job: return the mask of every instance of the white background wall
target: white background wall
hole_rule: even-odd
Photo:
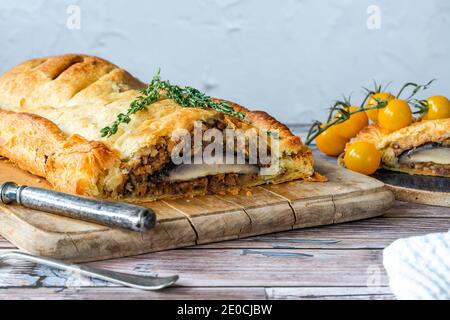
[[[290,123],[307,122],[314,118],[324,117],[324,111],[333,99],[352,92],[356,98],[362,85],[370,86],[374,79],[381,82],[394,81],[393,88],[406,81],[425,82],[434,77],[439,80],[429,92],[450,95],[450,0],[413,1],[409,0],[278,0],[250,0],[246,1],[230,0],[147,1],[139,0],[0,0],[0,73],[22,61],[32,57],[72,52],[79,52],[99,55],[127,69],[143,80],[149,80],[157,67],[161,67],[163,77],[175,83],[192,85],[207,91],[210,95],[227,98],[247,106],[268,111],[283,121]],[[76,3],[81,9],[81,29],[69,30],[66,25],[68,17],[67,6]],[[366,11],[370,5],[377,5],[381,10],[381,29],[369,30],[366,23],[369,16]]]

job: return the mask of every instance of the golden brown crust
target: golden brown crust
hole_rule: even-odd
[[[245,121],[258,129],[267,131],[268,132],[277,132],[280,139],[280,148],[283,153],[287,155],[297,155],[306,158],[309,163],[313,164],[313,158],[311,150],[303,144],[299,136],[294,135],[288,127],[280,122],[264,111],[252,111],[234,102],[226,101],[232,106],[234,110],[245,114]]]
[[[135,114],[129,124],[120,126],[118,132],[110,138],[101,138],[100,130],[114,121],[117,114],[126,110],[145,85],[125,71],[105,60],[87,55],[69,54],[67,55],[35,59],[22,63],[4,74],[0,79],[0,154],[12,160],[22,168],[48,179],[58,190],[94,196],[115,196],[123,185],[126,174],[143,153],[154,148],[178,129],[192,130],[194,121],[210,122],[219,120],[233,122],[240,126],[252,126],[258,130],[279,131],[282,174],[268,179],[261,179],[260,183],[277,182],[299,178],[311,178],[314,174],[311,151],[303,145],[299,137],[293,135],[288,128],[263,111],[251,111],[232,102],[233,108],[246,114],[245,123],[210,109],[183,108],[171,100],[163,97],[150,107]]]
[[[419,174],[430,175],[431,171],[426,168],[413,168],[407,167],[398,163],[398,158],[403,152],[430,142],[442,144],[450,139],[450,119],[427,120],[417,121],[409,126],[393,132],[386,130],[375,124],[373,124],[365,128],[354,138],[349,142],[366,141],[374,144],[381,153],[382,161],[383,166],[389,169],[400,171],[412,174]]]
[[[309,149],[304,146],[301,141],[300,137],[293,135],[289,128],[285,125],[281,123],[267,113],[263,111],[251,111],[241,106],[236,103],[227,101],[236,111],[244,113],[246,114],[245,120],[256,127],[268,131],[277,131],[281,139],[281,148],[287,153],[298,154],[296,153],[303,152],[307,153]]]
[[[91,196],[99,196],[103,194],[109,194],[114,195],[115,189],[124,182],[124,177],[117,169],[120,164],[119,157],[100,142],[88,141],[80,136],[74,135],[69,137],[65,134],[51,121],[33,114],[12,112],[0,110],[0,154],[8,158],[20,167],[34,174],[45,178],[58,190],[66,192]],[[112,180],[108,185],[103,184],[104,180]]]

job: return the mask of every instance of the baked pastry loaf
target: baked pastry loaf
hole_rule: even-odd
[[[446,119],[430,120],[424,120],[415,122],[409,126],[393,132],[388,131],[375,124],[373,124],[363,129],[350,143],[358,141],[366,141],[374,144],[381,153],[382,161],[382,166],[387,169],[413,174],[450,177],[450,118]]]
[[[147,108],[133,115],[129,123],[120,125],[117,133],[109,137],[102,137],[101,129],[111,124],[119,113],[124,113],[146,85],[133,77],[129,73],[105,60],[91,56],[71,54],[25,61],[0,77],[0,155],[9,159],[21,168],[46,179],[59,191],[96,197],[113,198],[122,198],[129,201],[154,200],[159,198],[211,193],[219,193],[267,183],[278,183],[295,179],[324,180],[321,176],[314,173],[312,152],[285,126],[264,112],[252,111],[233,103],[229,103],[235,111],[242,112],[246,116],[242,119],[208,108],[187,108],[164,96]],[[173,163],[171,153],[177,145],[173,138],[174,131],[184,130],[192,134],[195,129],[196,122],[201,124],[201,133],[208,129],[255,130],[259,132],[277,132],[277,153],[279,160],[277,172],[267,175],[257,174],[255,170],[263,168],[263,164],[258,163],[251,166],[246,162],[240,166],[191,165],[182,167]],[[273,153],[275,140],[268,137],[267,148]],[[248,147],[241,150],[235,147],[234,152],[242,152],[248,159]]]

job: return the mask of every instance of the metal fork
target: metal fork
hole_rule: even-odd
[[[7,250],[9,251],[0,252],[0,260],[13,259],[19,259],[44,265],[61,270],[79,273],[81,275],[103,280],[113,283],[143,290],[159,290],[172,285],[179,279],[178,275],[165,277],[143,276],[118,272],[95,268],[83,265],[78,265],[66,263],[58,260],[36,256],[16,250]]]

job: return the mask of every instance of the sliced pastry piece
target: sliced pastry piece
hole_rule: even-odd
[[[161,198],[225,192],[267,183],[279,183],[296,179],[325,180],[314,172],[311,151],[285,126],[263,111],[251,111],[234,103],[226,102],[226,111],[216,110],[204,105],[186,107],[170,98],[166,91],[160,90],[158,100],[137,112],[121,123],[110,136],[102,136],[102,129],[111,125],[119,115],[123,116],[147,86],[122,69],[100,58],[84,55],[73,54],[30,60],[15,67],[0,77],[0,155],[9,159],[19,167],[48,180],[55,189],[65,192],[102,198],[120,198],[130,201],[154,200]],[[235,133],[244,133],[245,138],[238,143],[234,137],[223,139],[228,148],[211,150],[211,132],[222,133],[223,138],[230,130]],[[248,131],[266,139],[259,139],[256,151],[260,152],[263,145],[270,159],[276,159],[276,163],[252,159],[250,144],[252,135]],[[241,161],[232,162],[219,160],[218,154],[224,159],[230,154]],[[189,144],[189,148],[179,148],[181,140]],[[179,154],[185,161],[174,160],[173,154]],[[208,162],[206,154],[219,161]],[[196,131],[202,138],[198,144],[195,135]]]
[[[412,174],[437,176],[450,177],[450,118],[446,119],[432,120],[426,120],[418,121],[408,126],[394,132],[390,132],[374,124],[363,129],[350,143],[358,141],[365,141],[373,143],[381,153],[382,161],[382,166],[387,169]]]

